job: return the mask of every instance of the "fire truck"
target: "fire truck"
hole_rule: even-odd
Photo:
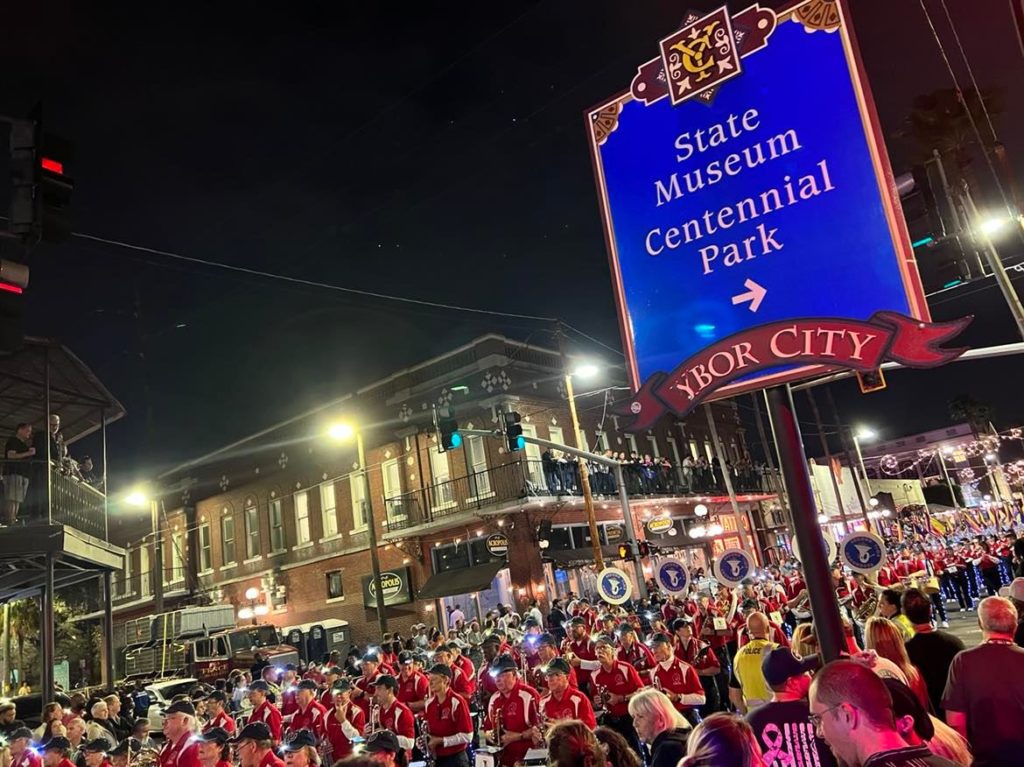
[[[124,624],[123,676],[126,680],[189,677],[209,683],[224,677],[234,668],[248,669],[254,664],[257,653],[261,653],[271,665],[281,667],[289,663],[298,663],[299,656],[295,647],[282,643],[276,627],[270,624],[237,626],[233,606],[196,607],[137,618]]]

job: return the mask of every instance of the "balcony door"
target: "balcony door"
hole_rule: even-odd
[[[455,504],[452,484],[450,480],[450,470],[447,452],[441,452],[436,446],[430,449],[430,463],[432,476],[431,495],[431,505],[433,509],[447,508]]]
[[[389,523],[407,520],[407,511],[402,494],[400,470],[398,459],[393,459],[382,464],[383,489]]]
[[[486,449],[482,438],[477,436],[470,436],[466,441],[466,447],[470,473],[470,491],[474,497],[478,499],[492,495],[491,484],[486,457]]]
[[[528,463],[528,475],[530,480],[536,487],[541,488],[546,487],[541,460],[541,450],[539,446],[534,443],[527,442],[525,449],[526,456]],[[536,425],[524,423],[521,424],[524,436],[536,438],[537,434]]]

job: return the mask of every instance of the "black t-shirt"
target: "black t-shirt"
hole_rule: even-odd
[[[956,763],[939,756],[932,754],[927,746],[921,745],[880,752],[871,756],[863,763],[863,767],[959,767]]]
[[[815,736],[814,727],[809,720],[810,708],[806,700],[770,702],[750,711],[746,717],[762,750],[766,767],[836,767],[837,762],[827,744]]]
[[[10,459],[6,456],[12,451],[19,454],[29,451],[29,446],[16,436],[12,436],[7,440],[3,457],[5,461],[5,470],[7,474],[18,475],[28,477],[29,473],[28,457],[20,459]]]
[[[944,709],[964,713],[967,719],[967,736],[975,754],[974,767],[1008,767],[1021,764],[1024,753],[1024,649],[1009,643],[986,642],[979,646],[959,653],[950,667],[948,680],[943,697]]]
[[[961,639],[948,632],[938,630],[917,633],[905,643],[910,662],[920,671],[925,682],[932,708],[941,717],[943,691],[946,685],[949,669],[954,657],[966,647]]]

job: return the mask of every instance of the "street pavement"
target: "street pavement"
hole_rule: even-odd
[[[981,643],[982,639],[981,631],[978,626],[976,609],[969,612],[961,612],[956,602],[946,602],[946,608],[950,625],[948,630],[961,639],[968,648],[974,647]]]

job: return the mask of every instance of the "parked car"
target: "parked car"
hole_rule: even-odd
[[[183,694],[187,695],[199,682],[196,678],[189,677],[185,678],[175,678],[158,680],[146,685],[145,689],[149,694],[151,703],[148,712],[148,717],[152,737],[157,738],[162,737],[163,712],[175,696]]]

